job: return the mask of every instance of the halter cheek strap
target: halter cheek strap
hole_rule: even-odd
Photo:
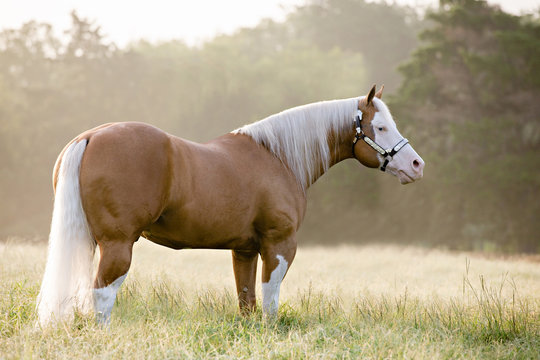
[[[356,156],[354,149],[356,144],[358,140],[362,140],[368,144],[372,148],[377,152],[384,158],[384,162],[380,169],[380,170],[384,172],[388,163],[392,160],[394,155],[398,153],[404,146],[408,144],[408,140],[406,138],[402,138],[393,148],[386,150],[369,137],[363,132],[361,122],[363,115],[362,111],[358,108],[357,114],[355,118],[355,125],[356,131],[355,138],[352,145],[352,152],[354,159]]]

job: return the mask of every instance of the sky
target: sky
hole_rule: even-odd
[[[130,42],[142,38],[152,41],[161,41],[180,38],[191,45],[209,40],[217,34],[232,33],[237,28],[255,26],[262,18],[284,19],[285,15],[296,6],[302,4],[305,0],[156,0],[149,1],[130,0],[0,0],[0,30],[8,28],[17,28],[27,21],[35,20],[52,24],[58,32],[70,27],[70,13],[74,8],[80,17],[86,18],[100,25],[107,38],[120,46],[124,46]],[[488,0],[488,2],[499,4],[505,11],[518,14],[540,8],[540,0]],[[421,7],[438,5],[438,0],[394,0],[398,3]]]

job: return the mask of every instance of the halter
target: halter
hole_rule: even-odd
[[[352,152],[354,159],[356,156],[354,150],[356,144],[360,139],[365,141],[368,145],[380,154],[385,160],[380,170],[384,172],[388,163],[392,160],[394,155],[398,153],[404,146],[408,144],[408,140],[406,138],[402,138],[393,148],[386,150],[369,137],[363,132],[361,122],[363,115],[362,111],[358,108],[356,117],[354,122],[356,130],[355,138],[352,145]]]

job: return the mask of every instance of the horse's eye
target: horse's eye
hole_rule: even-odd
[[[383,131],[383,127],[379,127],[378,129],[379,131]]]

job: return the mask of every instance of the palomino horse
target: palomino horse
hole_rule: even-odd
[[[337,162],[354,157],[367,167],[380,167],[398,177],[402,185],[422,178],[424,162],[399,133],[389,111],[374,86],[366,97],[321,102],[290,109],[217,138],[205,144],[194,143],[168,134],[150,125],[139,123],[119,123],[107,124],[83,133],[68,144],[58,157],[53,174],[55,197],[47,262],[38,302],[39,324],[71,318],[75,309],[95,312],[99,322],[108,323],[117,292],[130,267],[133,244],[142,236],[151,241],[174,249],[193,248],[231,249],[240,310],[245,313],[255,308],[256,265],[259,254],[262,260],[262,308],[265,315],[276,315],[281,283],[294,258],[297,246],[295,235],[306,212],[306,189]],[[96,277],[92,280],[94,252],[97,244],[100,256]]]

